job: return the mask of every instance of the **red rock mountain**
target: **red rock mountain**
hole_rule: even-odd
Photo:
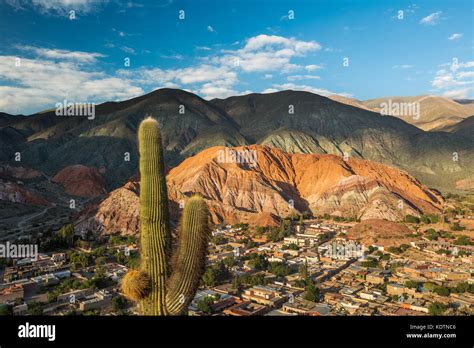
[[[94,197],[106,193],[105,184],[105,180],[96,168],[87,167],[83,165],[73,165],[64,168],[55,175],[52,179],[52,181],[63,186],[65,191],[69,194],[81,197]]]
[[[228,223],[247,222],[254,225],[274,223],[277,217],[284,217],[295,211],[310,211],[316,215],[329,214],[343,216],[359,216],[362,220],[373,219],[399,220],[407,214],[418,215],[422,212],[436,213],[441,208],[443,201],[441,196],[423,185],[405,172],[377,163],[350,157],[346,162],[343,158],[333,155],[307,154],[289,154],[273,148],[256,145],[231,148],[213,147],[185,160],[179,165],[171,170],[167,177],[169,198],[176,206],[194,193],[200,193],[209,205],[213,223],[224,222]],[[139,219],[138,199],[139,183],[135,180],[110,193],[106,199],[102,201],[87,222],[102,226],[105,232],[138,233]],[[173,208],[171,212],[176,218],[178,210]]]

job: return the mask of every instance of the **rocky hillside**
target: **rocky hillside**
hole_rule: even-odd
[[[368,219],[360,223],[349,229],[347,236],[349,238],[357,241],[365,245],[377,245],[387,248],[391,246],[399,246],[402,244],[408,244],[416,239],[413,235],[413,230],[403,224],[397,223],[390,221],[378,219]]]
[[[16,203],[20,203],[28,205],[35,205],[46,206],[50,204],[50,203],[38,194],[31,191],[15,183],[6,181],[0,180],[0,201],[4,201]]]
[[[351,157],[346,161],[336,155],[318,154],[291,154],[269,147],[253,145],[231,149],[223,147],[213,147],[185,160],[169,172],[167,179],[170,199],[176,207],[194,193],[199,193],[205,198],[209,205],[213,222],[247,222],[251,224],[261,221],[272,223],[272,217],[285,217],[295,211],[303,212],[310,211],[317,216],[326,213],[339,216],[352,217],[356,216],[362,219],[377,219],[400,220],[407,214],[417,215],[422,212],[437,213],[441,207],[444,200],[435,192],[429,189],[405,172],[377,163]],[[138,229],[138,199],[139,189],[138,182],[135,180],[114,191],[94,209],[87,211],[88,217],[85,223],[103,226],[106,232],[136,233]],[[176,215],[177,209],[172,209],[172,213]]]
[[[455,124],[448,127],[443,128],[442,131],[450,132],[457,135],[465,137],[471,137],[472,139],[474,132],[474,116],[473,116],[466,118],[461,121],[460,122]]]
[[[12,162],[15,152],[21,152],[23,165],[43,171],[48,175],[53,175],[67,166],[81,164],[89,167],[106,168],[108,172],[104,176],[109,191],[123,185],[137,171],[138,159],[136,145],[136,131],[139,123],[147,114],[155,117],[161,123],[167,166],[173,166],[207,148],[215,146],[239,146],[251,144],[263,144],[293,153],[314,153],[344,155],[375,161],[400,168],[407,171],[425,184],[438,189],[452,189],[458,181],[474,175],[474,139],[444,132],[426,132],[396,117],[382,116],[353,100],[349,104],[307,92],[297,91],[287,91],[265,94],[254,94],[207,101],[191,93],[173,89],[160,89],[146,95],[122,102],[106,103],[97,106],[95,120],[77,117],[57,117],[52,110],[25,117],[3,115],[8,122],[0,129],[0,161]],[[453,152],[460,154],[460,161],[453,161]]]
[[[419,117],[412,117],[393,114],[397,117],[426,131],[434,131],[441,130],[446,127],[453,125],[474,114],[474,104],[465,103],[461,103],[454,100],[438,96],[428,95],[421,96],[407,97],[387,97],[374,99],[362,102],[363,105],[377,112],[380,112],[382,103],[386,103],[389,99],[393,102],[398,103],[419,103]]]
[[[52,181],[63,186],[65,192],[73,196],[86,197],[95,197],[106,193],[105,182],[100,172],[95,168],[91,168],[81,165],[76,165],[72,166],[69,166],[63,169],[52,178]]]

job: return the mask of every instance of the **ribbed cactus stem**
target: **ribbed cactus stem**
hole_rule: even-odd
[[[140,302],[142,314],[153,315],[166,315],[165,300],[165,287],[167,275],[167,258],[170,238],[168,200],[161,138],[158,122],[152,118],[148,118],[141,123],[138,133],[140,160],[140,210],[141,232],[141,269],[150,275],[152,290],[149,296]]]
[[[197,288],[202,274],[204,270],[208,235],[208,209],[203,199],[198,196],[192,196],[186,203],[182,217],[177,256],[174,260],[173,267],[173,272],[168,282],[167,299],[167,309],[169,314],[174,315],[182,314],[192,299]]]
[[[122,289],[127,297],[140,303],[141,312],[145,315],[174,315],[185,314],[185,310],[195,293],[204,270],[209,229],[208,222],[209,215],[207,207],[203,199],[197,196],[192,197],[186,202],[181,223],[180,240],[170,275],[169,268],[171,238],[169,219],[168,200],[161,135],[157,121],[148,117],[141,124],[138,131],[138,136],[140,159],[140,217],[141,239],[141,260],[140,271],[132,270],[123,278]]]

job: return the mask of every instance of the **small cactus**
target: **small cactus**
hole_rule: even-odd
[[[140,209],[141,255],[140,271],[132,270],[125,276],[122,282],[122,288],[125,295],[132,300],[139,302],[141,313],[145,315],[180,315],[184,313],[188,305],[194,296],[204,270],[207,244],[209,235],[209,214],[207,206],[202,198],[198,196],[193,196],[187,200],[180,224],[178,245],[174,257],[171,257],[171,237],[169,222],[168,200],[161,135],[158,123],[155,119],[147,118],[139,125],[138,138],[140,158]]]

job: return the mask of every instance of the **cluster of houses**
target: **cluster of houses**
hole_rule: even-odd
[[[440,296],[435,292],[421,287],[406,286],[407,282],[432,282],[440,286],[454,286],[463,282],[472,284],[472,246],[458,246],[460,250],[466,250],[466,257],[453,259],[436,254],[436,261],[426,261],[423,257],[419,260],[394,254],[377,245],[371,247],[370,260],[376,261],[376,266],[371,267],[366,264],[368,252],[364,245],[345,237],[346,226],[335,223],[312,223],[294,226],[294,233],[279,242],[260,241],[248,248],[243,241],[248,238],[242,229],[227,226],[214,232],[227,238],[227,243],[216,246],[211,245],[210,264],[228,257],[238,258],[250,254],[263,255],[268,262],[277,262],[292,266],[305,265],[311,280],[320,289],[320,298],[315,302],[304,299],[305,289],[295,282],[302,277],[297,272],[281,277],[276,277],[266,270],[254,270],[248,260],[231,269],[234,277],[244,274],[263,274],[267,285],[246,286],[238,293],[229,283],[199,291],[189,309],[191,315],[204,315],[197,305],[202,296],[221,295],[218,300],[214,300],[211,306],[213,315],[231,315],[238,316],[261,315],[429,315],[429,305],[437,301],[472,314],[474,307],[474,295],[468,292],[462,293],[452,293],[448,296]],[[411,244],[412,248],[422,252],[430,252],[429,245],[447,249],[456,247],[448,244],[434,244],[421,239]]]

